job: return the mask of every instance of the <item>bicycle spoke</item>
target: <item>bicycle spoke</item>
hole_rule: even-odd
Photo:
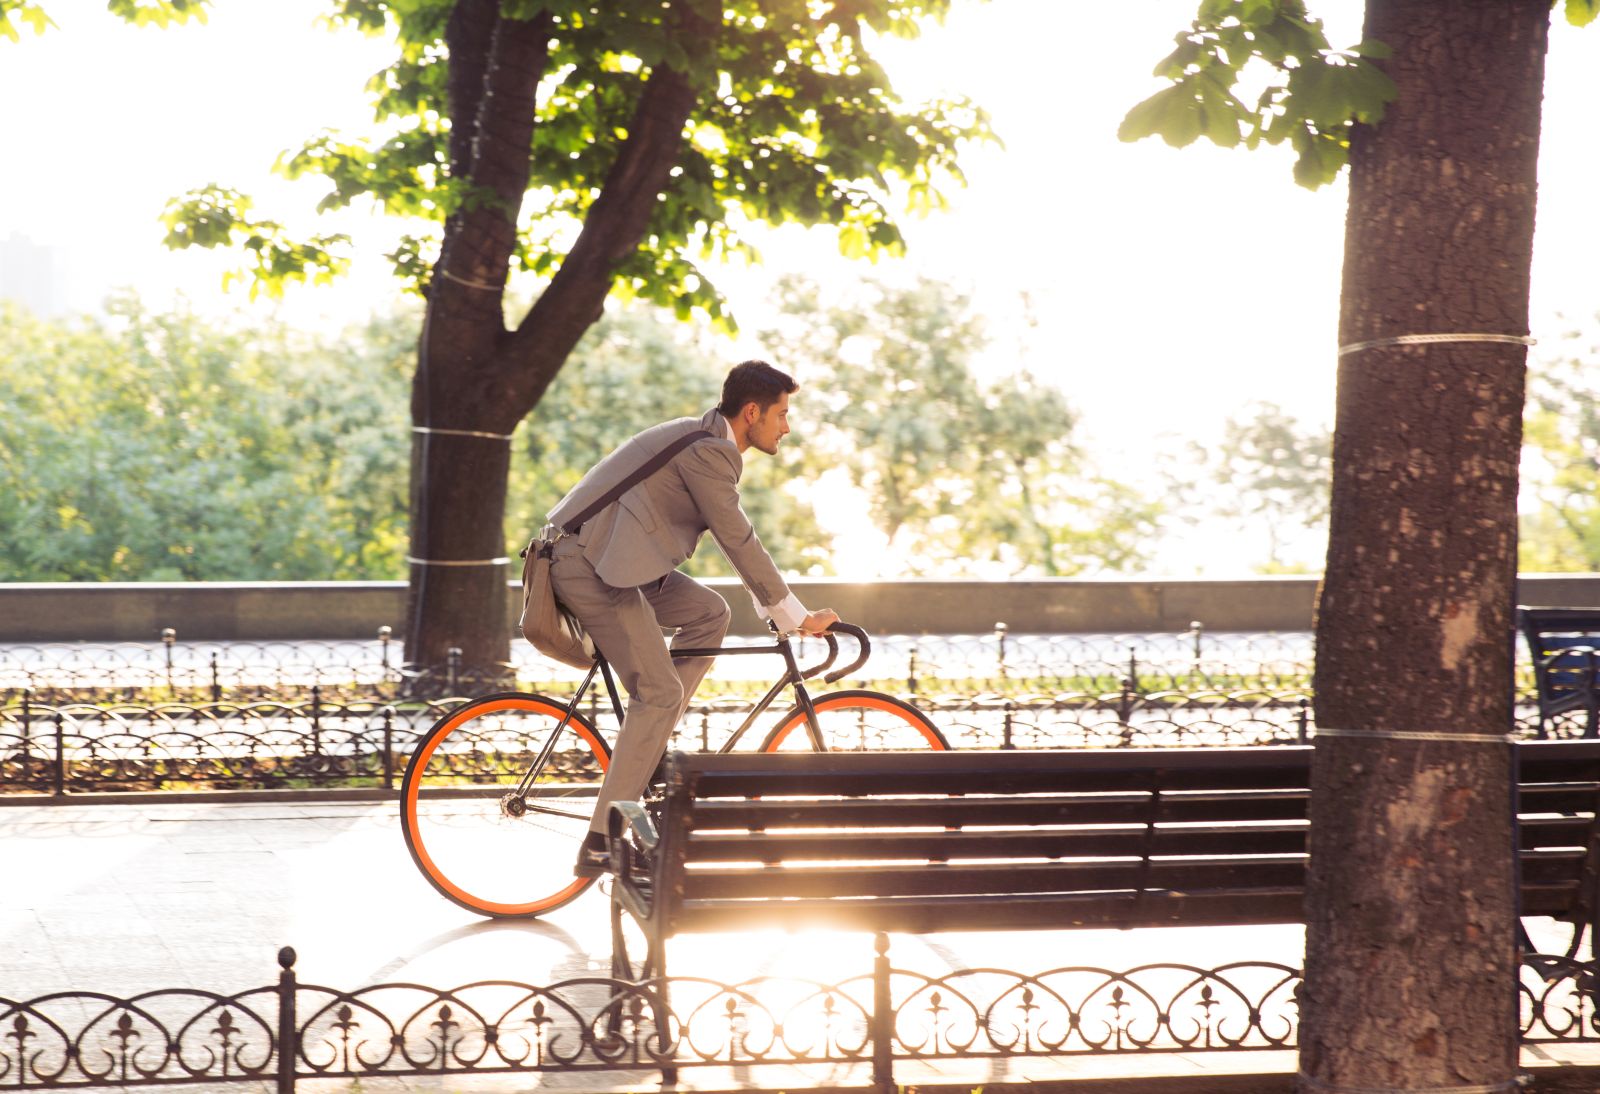
[[[402,797],[403,822],[412,856],[430,883],[454,902],[487,915],[533,915],[559,907],[587,886],[570,874],[579,843],[588,827],[608,758],[593,730],[575,716],[552,747],[551,735],[566,714],[565,707],[531,696],[499,696],[469,704],[443,719],[422,742],[407,771]]]

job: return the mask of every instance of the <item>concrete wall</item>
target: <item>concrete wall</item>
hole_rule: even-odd
[[[1185,630],[1193,620],[1214,631],[1302,631],[1311,629],[1316,577],[1265,577],[1239,580],[1146,580],[1062,579],[998,582],[950,581],[845,582],[817,579],[796,581],[796,593],[809,608],[830,607],[876,633],[982,633],[1002,621],[1014,632],[1153,632]],[[155,641],[170,626],[181,640],[365,639],[387,624],[398,637],[404,632],[406,592],[401,582],[334,583],[163,583],[0,584],[0,642]],[[1600,575],[1529,575],[1522,578],[1518,599],[1525,604],[1600,607]],[[757,633],[759,627],[747,594],[732,580],[712,582],[733,605],[737,633]],[[521,592],[513,585],[506,627],[513,627]]]

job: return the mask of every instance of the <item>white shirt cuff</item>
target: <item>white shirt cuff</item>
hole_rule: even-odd
[[[761,605],[752,593],[752,601],[759,616],[763,619],[770,619],[775,622],[780,633],[787,633],[797,630],[809,613],[795,595],[791,592],[784,600],[775,605],[767,606]]]

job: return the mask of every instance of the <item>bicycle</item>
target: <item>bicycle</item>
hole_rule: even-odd
[[[623,706],[609,664],[598,653],[571,699],[565,702],[525,692],[498,693],[469,702],[440,718],[420,740],[401,783],[401,824],[412,859],[435,890],[461,907],[489,917],[534,917],[556,909],[578,897],[594,880],[570,875],[579,844],[587,830],[612,749],[579,707],[597,675],[603,680],[617,722],[623,719]],[[825,752],[853,741],[859,749],[949,748],[943,733],[915,706],[886,693],[853,688],[811,697],[803,682],[829,670],[840,652],[834,633],[848,634],[859,643],[856,661],[823,677],[829,685],[858,670],[870,658],[871,642],[863,629],[839,622],[824,637],[829,651],[822,663],[801,669],[789,638],[779,635],[771,645],[673,650],[673,658],[779,655],[785,670],[718,751],[731,751],[786,688],[794,691],[795,703],[766,734],[760,751],[806,748]]]

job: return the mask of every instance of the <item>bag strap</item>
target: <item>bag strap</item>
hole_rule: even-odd
[[[714,436],[708,430],[697,429],[676,439],[649,459],[628,476],[560,528],[561,533],[572,534],[596,514],[615,501],[634,486],[662,468],[679,453],[693,443]]]

